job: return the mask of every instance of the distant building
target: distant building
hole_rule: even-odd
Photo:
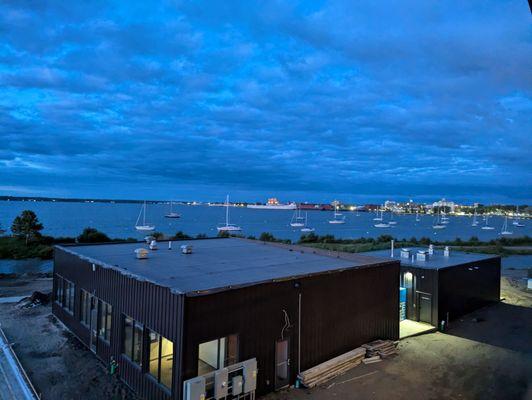
[[[433,203],[432,206],[434,208],[445,207],[450,209],[450,212],[454,213],[455,211],[456,204],[454,202],[448,201],[444,198],[440,200]]]

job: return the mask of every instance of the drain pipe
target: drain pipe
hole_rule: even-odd
[[[394,258],[394,241],[392,238],[391,243],[391,253],[390,257],[393,258]]]
[[[302,297],[301,293],[299,293],[298,298],[298,374],[302,373],[301,372],[301,311]]]

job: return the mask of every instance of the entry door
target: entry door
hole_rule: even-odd
[[[90,296],[90,328],[89,326],[90,333],[90,350],[95,353],[96,353],[97,330],[97,320],[98,322],[97,313],[97,300],[94,296]]]
[[[432,324],[432,297],[430,294],[422,293],[418,293],[418,301],[419,321]]]
[[[290,370],[289,347],[289,341],[290,340],[286,339],[276,341],[275,358],[276,367],[275,384],[275,388],[276,390],[280,389],[289,385],[290,381]]]

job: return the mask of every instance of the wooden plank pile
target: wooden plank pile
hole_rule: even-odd
[[[361,347],[367,349],[366,357],[371,358],[378,356],[383,359],[391,357],[397,354],[397,350],[396,345],[397,343],[391,340],[375,340],[375,341],[362,345]]]
[[[312,388],[346,372],[350,369],[360,364],[365,357],[367,349],[360,347],[349,352],[334,358],[318,365],[305,371],[301,372],[298,376],[302,384],[308,388]]]

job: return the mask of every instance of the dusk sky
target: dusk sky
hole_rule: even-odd
[[[261,201],[274,195],[285,201],[381,201],[386,199],[431,201],[443,196],[456,201],[509,202],[532,202],[532,17],[526,0],[418,1],[220,1],[190,2],[32,1],[2,1],[0,5],[0,195],[20,195],[109,198],[222,200],[227,192],[236,200]]]

